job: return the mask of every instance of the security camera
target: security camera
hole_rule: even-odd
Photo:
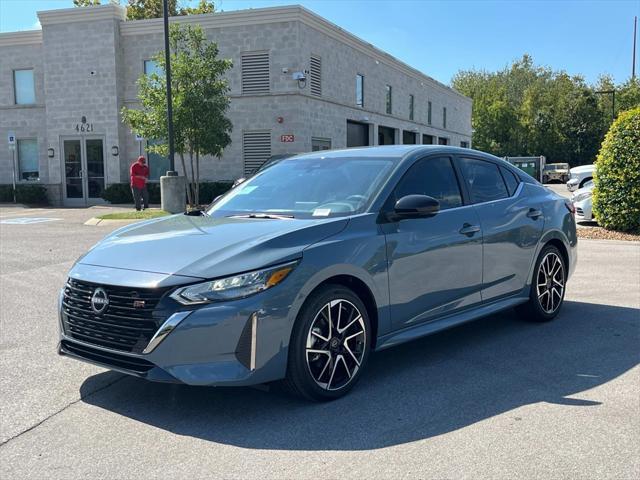
[[[92,70],[88,73],[92,76],[94,76],[98,73],[94,70]]]
[[[282,68],[282,73],[285,74],[289,73],[289,69],[285,67],[286,68]]]
[[[294,72],[292,75],[292,79],[295,80],[305,80],[306,78],[306,76],[304,72],[298,71],[300,72]]]

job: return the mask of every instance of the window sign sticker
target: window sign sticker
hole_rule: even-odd
[[[312,216],[316,216],[323,217],[329,216],[331,212],[331,209],[329,208],[319,208],[314,210]]]
[[[250,193],[256,189],[257,188],[259,188],[256,186],[245,186],[245,187],[241,189],[238,193],[238,195],[245,195]]]

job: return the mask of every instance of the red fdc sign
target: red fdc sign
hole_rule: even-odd
[[[284,135],[281,135],[280,140],[281,142],[288,143],[294,142],[294,135],[292,134],[288,134]]]

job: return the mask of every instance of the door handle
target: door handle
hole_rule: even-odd
[[[475,225],[472,225],[468,223],[464,223],[462,227],[459,231],[460,234],[466,235],[470,237],[474,235],[476,233],[480,231],[480,227]]]
[[[542,216],[542,211],[532,208],[530,208],[526,216],[535,220]]]

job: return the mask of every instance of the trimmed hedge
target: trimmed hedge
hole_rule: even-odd
[[[0,203],[6,203],[13,202],[13,189],[12,185],[0,185]]]
[[[47,195],[47,191],[45,186],[36,184],[34,185],[28,185],[20,184],[16,186],[16,199],[17,203],[29,205],[46,205],[49,203]],[[12,185],[0,185],[0,202],[13,202],[13,189]]]
[[[126,204],[133,203],[131,188],[128,183],[121,183],[117,184],[112,184],[103,190],[102,197],[105,200],[113,204]],[[202,182],[200,185],[200,200],[201,204],[207,204],[213,201],[213,199],[229,190],[232,186],[232,182]],[[149,202],[157,204],[161,202],[160,195],[160,185],[157,183],[148,183],[147,187],[149,194]]]
[[[593,209],[596,220],[604,228],[626,232],[630,231],[635,232],[640,230],[640,106],[621,114],[612,125],[604,140],[595,164],[594,180]]]

